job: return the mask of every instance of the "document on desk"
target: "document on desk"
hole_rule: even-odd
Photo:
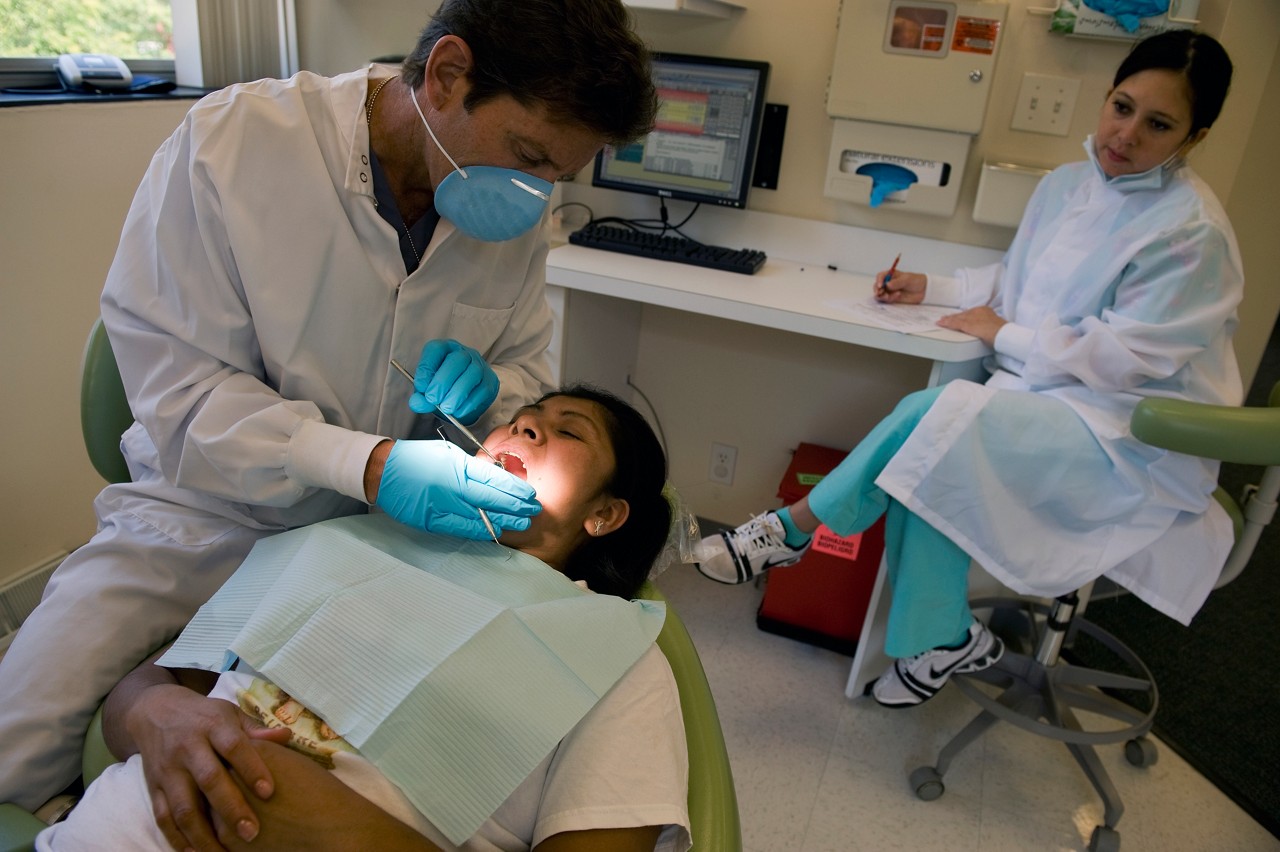
[[[887,304],[870,299],[849,299],[826,302],[828,306],[837,310],[851,321],[905,334],[926,332],[936,330],[938,319],[958,312],[958,308],[946,306],[923,305]]]

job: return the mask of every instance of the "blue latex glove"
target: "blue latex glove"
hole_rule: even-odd
[[[469,455],[451,442],[432,440],[401,440],[395,442],[386,461],[380,483],[376,504],[399,522],[432,532],[485,541],[490,537],[476,509],[484,509],[499,535],[503,529],[523,530],[528,528],[531,516],[542,510],[534,495],[534,489],[524,481],[486,460]]]
[[[1169,0],[1085,0],[1086,6],[1097,11],[1114,17],[1128,33],[1138,32],[1142,18],[1163,15],[1168,12],[1170,5]]]
[[[466,425],[471,425],[495,401],[499,388],[499,379],[479,352],[454,340],[432,340],[425,345],[415,373],[414,384],[415,391],[409,401],[410,408],[420,414],[431,413],[438,409],[452,415]]]

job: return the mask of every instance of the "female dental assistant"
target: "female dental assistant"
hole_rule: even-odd
[[[967,575],[970,558],[1018,593],[1056,597],[1104,574],[1183,624],[1189,622],[1211,589],[1233,539],[1230,522],[1213,499],[1218,463],[1145,446],[1129,434],[1129,415],[1143,396],[1176,397],[1224,405],[1240,405],[1242,389],[1231,341],[1244,282],[1231,224],[1210,189],[1182,163],[1217,117],[1229,86],[1232,64],[1221,46],[1207,35],[1178,30],[1140,42],[1118,69],[1094,134],[1084,145],[1089,160],[1057,168],[1040,183],[1004,260],[987,268],[960,270],[953,279],[900,271],[877,276],[877,294],[885,302],[942,304],[966,309],[938,323],[977,336],[995,349],[987,383],[956,382],[908,396],[802,501],[707,542],[703,572],[726,582],[749,578],[761,568],[796,562],[819,520],[841,535],[865,528],[886,511],[889,575],[893,588],[885,651],[898,660],[872,687],[875,699],[890,706],[915,705],[937,693],[951,673],[982,669],[998,659],[1003,647],[967,609]]]
[[[491,192],[494,175],[515,174],[535,190],[583,167],[604,143],[629,141],[650,128],[655,105],[646,52],[618,0],[594,0],[570,6],[489,0],[446,0],[397,76],[377,67],[328,78],[309,73],[229,87],[200,101],[153,158],[129,213],[100,304],[136,421],[122,439],[133,482],[106,487],[96,502],[100,532],[62,564],[0,666],[0,799],[34,809],[76,779],[83,735],[96,706],[122,675],[175,634],[264,534],[379,507],[405,523],[456,535],[486,537],[477,508],[502,529],[523,528],[539,507],[527,483],[434,437],[436,407],[486,432],[547,388],[551,318],[544,299],[545,203],[529,206],[529,191]],[[418,367],[413,387],[389,367],[390,358]]]

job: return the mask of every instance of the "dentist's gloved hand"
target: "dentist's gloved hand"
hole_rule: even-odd
[[[484,509],[499,535],[504,529],[523,530],[528,528],[531,516],[542,510],[533,488],[524,481],[486,460],[469,455],[452,443],[440,440],[399,440],[394,443],[384,465],[375,504],[400,522],[432,532],[485,541],[490,537],[476,509]]]
[[[479,352],[454,340],[431,340],[425,345],[415,373],[414,384],[415,392],[409,400],[409,407],[418,414],[431,413],[438,409],[451,415],[466,425],[471,425],[495,401],[499,388],[499,379]]]

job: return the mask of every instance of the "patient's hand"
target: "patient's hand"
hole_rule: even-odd
[[[439,847],[347,786],[314,761],[291,749],[268,741],[254,740],[249,745],[258,754],[276,782],[276,792],[266,802],[254,802],[261,827],[260,833],[252,843],[244,843],[237,836],[231,824],[215,813],[214,824],[227,849],[259,852],[263,850],[376,849],[382,852],[397,850],[421,850],[439,852]],[[237,774],[234,778],[244,796],[250,792]]]
[[[257,779],[253,800],[261,808],[261,800],[273,794],[270,774],[252,744],[259,738],[288,741],[288,729],[266,729],[228,702],[209,698],[178,684],[157,684],[140,693],[127,711],[125,725],[143,759],[144,772],[158,826],[174,849],[195,849],[201,852],[216,852],[223,849],[210,824],[210,815],[244,839],[256,835],[259,823],[243,787],[232,780],[231,768],[244,777]]]

